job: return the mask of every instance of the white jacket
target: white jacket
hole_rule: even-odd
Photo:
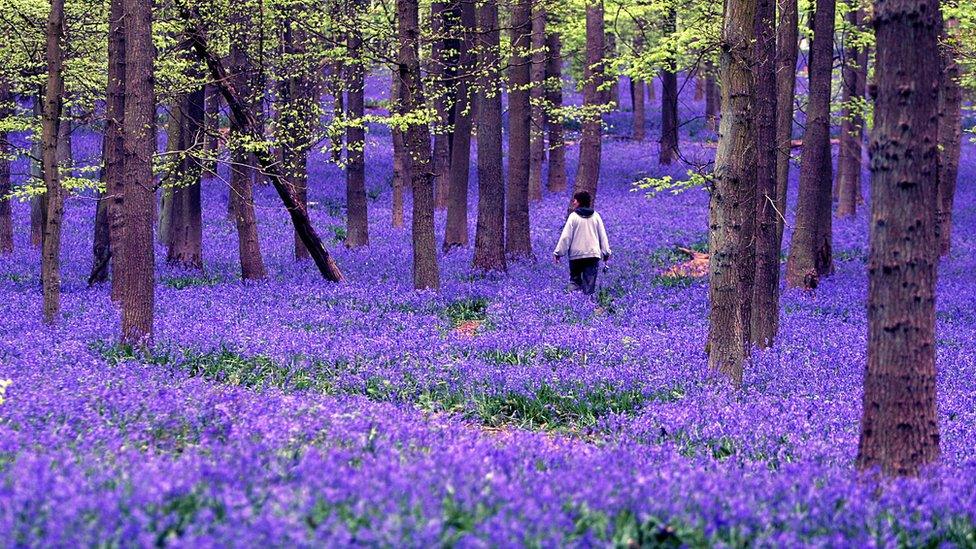
[[[591,209],[579,208],[570,214],[566,222],[556,247],[553,253],[557,257],[568,255],[570,260],[589,258],[607,258],[611,255],[611,251],[605,227],[600,215]]]

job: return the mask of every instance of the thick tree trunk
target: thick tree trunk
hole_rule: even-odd
[[[583,100],[584,106],[595,111],[586,114],[582,126],[582,132],[580,140],[580,156],[578,173],[574,185],[574,193],[588,191],[595,201],[600,174],[602,150],[602,117],[599,112],[603,105],[604,98],[599,89],[604,80],[604,7],[603,0],[586,0],[586,64],[584,68]]]
[[[841,126],[837,176],[834,188],[837,195],[838,204],[837,217],[850,217],[856,213],[858,190],[861,184],[863,127],[863,120],[859,104],[852,106],[852,102],[863,99],[865,91],[867,72],[867,53],[864,48],[848,45],[845,49],[845,62],[842,68],[843,80],[842,84],[844,109]],[[854,2],[848,14],[848,23],[855,28],[861,24],[864,15]]]
[[[810,87],[806,129],[804,134],[796,221],[787,266],[787,281],[790,286],[811,289],[816,287],[821,276],[829,273],[831,268],[831,254],[830,215],[831,201],[829,138],[831,77],[833,58],[833,40],[835,9],[835,0],[819,0],[815,16],[815,38],[811,50]]]
[[[750,353],[752,283],[755,272],[755,260],[753,243],[756,206],[756,153],[753,115],[755,88],[752,71],[755,30],[756,0],[729,0],[726,4],[722,33],[720,68],[722,103],[727,107],[721,123],[709,212],[710,239],[709,290],[710,303],[708,352],[710,368],[727,376],[736,386],[742,383],[744,364]]]
[[[507,269],[504,238],[505,208],[505,185],[502,169],[502,114],[501,95],[498,91],[500,80],[500,68],[498,7],[495,0],[486,0],[477,6],[477,36],[478,54],[483,67],[480,73],[477,118],[477,137],[478,213],[473,264],[475,268],[485,271],[503,271]]]
[[[434,223],[434,177],[431,160],[430,130],[426,124],[413,123],[405,130],[405,144],[412,162],[411,171],[411,185],[413,197],[412,219],[413,275],[414,288],[438,290],[440,285]],[[401,113],[412,113],[424,108],[425,102],[422,85],[419,52],[420,34],[418,0],[397,0],[399,50],[398,55],[398,69],[402,98]]]
[[[180,178],[179,183],[173,188],[167,258],[168,263],[192,269],[203,269],[202,246],[202,220],[201,187],[202,166],[198,158],[192,153],[181,156],[179,172]],[[181,110],[179,129],[180,147],[182,151],[196,151],[203,144],[205,90],[202,86],[182,97]]]
[[[549,157],[546,186],[549,191],[557,193],[565,192],[567,188],[567,180],[565,158],[565,144],[563,134],[563,122],[560,116],[548,116],[546,125],[548,137]],[[553,32],[546,35],[547,58],[546,65],[546,103],[552,109],[562,109],[563,96],[562,89],[562,62],[561,39],[559,33]]]
[[[52,0],[47,22],[46,37],[47,80],[42,125],[42,154],[47,207],[42,248],[43,317],[45,324],[53,324],[60,310],[60,297],[61,275],[60,271],[61,229],[64,197],[60,179],[59,164],[59,145],[64,146],[61,133],[62,98],[64,91],[63,62],[64,14],[64,0]]]
[[[755,111],[754,127],[756,142],[756,264],[751,323],[752,344],[763,348],[771,346],[778,332],[779,314],[780,251],[777,235],[776,188],[776,155],[777,151],[776,128],[777,101],[776,86],[776,35],[775,31],[776,11],[775,0],[758,0],[756,18],[755,67]]]
[[[776,181],[777,230],[777,247],[782,248],[782,244],[785,221],[791,153],[793,122],[794,97],[796,85],[796,69],[798,58],[798,9],[797,0],[777,0],[779,15],[779,22],[777,26],[776,88],[777,98],[776,131],[777,148]]]
[[[936,177],[938,169],[938,113],[940,69],[937,59],[940,18],[938,0],[879,0],[875,2],[874,23],[877,39],[877,83],[875,99],[875,125],[870,145],[872,180],[872,195],[870,233],[868,315],[868,356],[863,395],[863,412],[857,464],[861,470],[879,468],[884,475],[915,476],[924,465],[936,461],[941,453],[936,394],[935,288],[938,253],[936,230]]]
[[[660,76],[662,83],[662,100],[661,104],[662,120],[662,127],[660,140],[659,161],[662,165],[670,165],[678,153],[679,142],[678,137],[678,87],[676,63],[676,59],[670,58],[665,62],[665,69],[660,72]],[[669,35],[676,33],[676,10],[672,7],[668,12],[665,20],[663,32]]]
[[[528,194],[530,159],[531,112],[530,101],[530,61],[532,5],[532,0],[518,0],[512,5],[511,22],[511,35],[512,53],[509,64],[509,119],[508,182],[506,209],[506,252],[510,258],[531,257],[530,223],[529,219]]]
[[[391,131],[393,150],[393,174],[392,185],[393,189],[392,204],[392,227],[397,228],[402,228],[404,223],[403,190],[411,179],[411,163],[406,150],[403,133],[400,129],[393,127]],[[392,74],[391,97],[391,105],[398,105],[402,100],[402,93],[397,69],[395,67]]]
[[[155,55],[152,39],[152,4],[150,0],[124,0],[125,58],[125,88],[122,139],[123,145],[121,254],[124,259],[119,273],[121,277],[122,341],[131,344],[151,344],[153,337],[154,279],[153,218],[155,213],[154,184],[151,161],[155,150],[155,106],[153,62]]]
[[[960,76],[960,69],[956,58],[955,43],[951,34],[945,34],[941,49],[942,73],[942,86],[939,99],[939,167],[936,211],[937,215],[937,233],[940,255],[946,255],[951,251],[952,217],[954,198],[957,182],[961,143],[961,117],[962,91],[959,80]],[[951,30],[957,26],[958,22],[951,18],[947,23],[947,27]]]
[[[13,232],[13,224],[10,194],[12,189],[11,176],[11,163],[8,157],[11,149],[8,140],[8,133],[0,130],[0,254],[10,254],[14,251]],[[7,81],[0,79],[0,120],[9,116],[12,112],[14,98]]]
[[[355,248],[369,245],[368,218],[365,184],[365,126],[360,122],[365,114],[364,104],[365,68],[360,59],[362,44],[362,33],[357,27],[348,32],[347,42],[350,58],[347,68],[348,86],[348,98],[347,105],[349,118],[355,122],[348,126],[346,132],[347,149],[346,188],[347,210],[347,234],[345,242],[347,247]]]
[[[456,4],[460,21],[460,28],[463,38],[461,42],[459,62],[459,78],[457,84],[457,101],[454,106],[454,123],[451,152],[450,187],[446,226],[443,247],[445,251],[458,247],[465,247],[469,244],[468,223],[469,165],[472,128],[472,102],[473,86],[471,86],[476,63],[474,30],[476,26],[476,20],[474,3],[461,1]]]
[[[545,104],[546,52],[545,48],[546,36],[546,11],[544,6],[540,4],[532,5],[531,40],[531,60],[530,73],[531,87],[530,92],[531,116],[530,151],[528,199],[533,202],[542,200],[542,170],[545,159]]]

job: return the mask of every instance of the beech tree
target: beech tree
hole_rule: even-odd
[[[468,208],[471,136],[473,126],[472,115],[475,88],[473,79],[476,62],[474,29],[476,25],[475,3],[460,1],[454,4],[462,35],[458,60],[458,74],[452,143],[449,182],[450,187],[447,218],[443,247],[445,251],[458,247],[467,246],[469,241],[468,226]]]
[[[777,248],[781,250],[785,221],[793,126],[794,100],[796,84],[796,69],[799,51],[798,20],[799,14],[797,0],[777,0],[777,9],[779,13],[779,19],[776,29],[776,92],[777,96],[776,129],[777,154],[776,169]]]
[[[583,101],[585,110],[580,141],[579,166],[574,186],[573,193],[588,191],[595,201],[600,173],[602,146],[602,111],[604,103],[604,96],[599,89],[604,80],[604,9],[603,0],[586,0],[586,37],[585,64],[583,74]]]
[[[549,157],[546,186],[549,191],[557,193],[566,191],[567,186],[567,180],[565,158],[565,144],[563,130],[563,120],[558,116],[548,116],[546,123]],[[546,64],[546,102],[550,109],[557,110],[562,107],[563,100],[562,81],[562,51],[561,38],[557,32],[549,32],[546,36],[547,59]]]
[[[347,107],[349,120],[346,132],[346,188],[347,210],[347,235],[345,241],[346,246],[353,248],[369,245],[368,216],[365,183],[365,152],[366,138],[363,118],[365,114],[364,102],[366,66],[362,60],[363,35],[357,24],[347,32],[347,44],[349,59],[347,63],[347,72],[349,85]],[[361,9],[361,1],[352,3],[351,18]]]
[[[529,189],[531,132],[530,75],[530,60],[532,25],[532,0],[518,0],[512,5],[511,22],[511,44],[512,52],[509,64],[509,130],[507,198],[506,205],[506,252],[512,259],[531,256],[531,243],[529,229],[528,193]]]
[[[834,188],[838,203],[837,217],[848,217],[855,215],[860,194],[863,148],[863,134],[864,120],[862,102],[866,89],[868,54],[867,45],[863,44],[862,33],[860,27],[864,16],[856,1],[847,3],[846,7],[845,44],[842,71],[842,99],[843,109],[839,140],[838,167]]]
[[[661,113],[661,130],[659,156],[659,162],[663,165],[670,165],[678,153],[679,146],[678,125],[678,86],[676,52],[668,52],[664,65],[660,72],[660,77],[662,84]],[[677,11],[674,6],[670,6],[666,13],[664,21],[664,33],[673,35],[677,29]]]
[[[962,90],[960,83],[960,69],[957,57],[960,44],[955,33],[958,29],[958,19],[950,18],[946,23],[946,28],[941,37],[940,57],[942,73],[942,84],[939,97],[939,151],[937,199],[936,208],[937,222],[936,226],[940,255],[946,255],[951,251],[952,229],[952,213],[959,166],[961,148]]]
[[[529,201],[534,202],[542,200],[542,170],[546,155],[545,134],[546,112],[545,98],[546,92],[546,68],[547,62],[546,47],[546,26],[547,12],[544,5],[540,2],[530,6],[531,16],[530,107],[531,114],[530,139],[530,152],[528,194]]]
[[[11,175],[11,160],[12,148],[9,142],[8,132],[0,128],[0,253],[5,255],[13,252],[14,248],[13,234],[14,232],[10,194],[12,190]],[[0,120],[10,117],[13,111],[14,99],[9,82],[0,77]]]
[[[65,7],[64,0],[52,0],[46,28],[47,45],[46,49],[47,77],[42,124],[42,158],[46,208],[42,247],[42,283],[44,303],[43,310],[44,323],[52,324],[60,310],[60,297],[61,275],[60,271],[61,229],[64,196],[59,173],[58,148],[63,143],[60,137],[61,118],[64,87],[63,65],[64,61],[64,27]]]

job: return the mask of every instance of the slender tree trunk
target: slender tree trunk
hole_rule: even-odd
[[[643,80],[636,80],[631,77],[631,88],[633,112],[633,131],[632,136],[635,141],[642,141],[646,138],[645,120],[646,122],[645,103],[645,84]],[[644,47],[643,29],[645,24],[641,20],[638,24],[638,29],[634,41],[635,54],[639,55],[643,53]]]
[[[706,127],[711,131],[717,131],[718,127],[718,112],[719,90],[714,77],[714,67],[711,60],[706,60],[705,95],[705,119]],[[653,83],[650,83],[651,90],[653,90]]]
[[[202,245],[202,220],[201,187],[202,165],[194,153],[182,155],[180,163],[180,183],[173,188],[167,258],[168,263],[191,269],[203,270]],[[185,95],[181,101],[181,112],[178,136],[180,149],[184,151],[195,151],[202,147],[204,132],[204,113],[205,89],[201,86]]]
[[[796,222],[787,265],[787,282],[792,287],[815,288],[821,276],[830,272],[831,265],[830,208],[831,189],[828,165],[830,164],[829,145],[830,101],[835,4],[835,0],[819,0],[815,16],[815,39],[811,49],[810,87],[806,129],[803,140],[800,183]]]
[[[33,247],[42,248],[46,211],[46,196],[33,196],[30,205],[31,242]],[[43,155],[42,139],[35,139],[31,146],[31,154],[34,159],[31,163],[31,176],[34,181],[44,182]],[[33,108],[35,118],[43,118],[44,92],[40,91],[35,98]]]
[[[942,73],[942,86],[939,99],[939,167],[936,211],[937,215],[937,236],[940,255],[948,255],[951,249],[952,221],[952,213],[959,166],[961,142],[961,117],[962,91],[959,80],[960,76],[960,69],[956,58],[955,43],[951,34],[945,32],[941,49]],[[958,26],[958,20],[951,19],[946,23],[950,31]]]
[[[474,36],[473,32],[476,26],[475,6],[472,2],[460,1],[455,4],[460,20],[460,31],[463,36],[460,49],[459,66],[460,77],[457,83],[457,101],[454,106],[454,124],[451,153],[450,190],[443,250],[447,251],[454,248],[467,246],[469,242],[468,225],[468,205],[471,137],[472,129],[472,106],[471,96],[474,92],[471,85],[476,63]]]
[[[603,103],[603,97],[598,88],[604,80],[604,7],[603,0],[586,0],[586,64],[584,68],[583,101],[585,107],[599,111]],[[580,141],[580,156],[578,173],[574,185],[574,193],[587,191],[595,200],[600,173],[602,149],[602,116],[597,113],[588,113],[582,125],[582,133]]]
[[[852,102],[863,99],[865,88],[867,55],[865,50],[854,45],[847,45],[845,49],[845,62],[842,68],[843,80],[843,98],[844,108],[841,126],[837,176],[835,186],[838,202],[837,217],[850,217],[856,213],[858,189],[861,184],[863,128],[863,120],[859,103],[852,106]],[[856,2],[851,5],[848,15],[848,23],[855,28],[861,24],[863,15]]]
[[[151,161],[155,148],[155,103],[153,62],[155,55],[152,39],[152,4],[150,0],[124,0],[125,38],[125,80],[124,117],[122,131],[123,155],[123,178],[121,254],[124,259],[120,266],[122,323],[122,341],[131,344],[151,344],[153,339],[154,277],[153,220],[155,212],[154,185]]]
[[[478,54],[483,66],[479,79],[479,91],[477,119],[477,139],[478,213],[473,266],[484,271],[503,271],[507,269],[504,238],[505,210],[505,185],[502,169],[502,110],[500,88],[500,45],[497,0],[486,0],[477,6],[477,36]]]
[[[110,7],[108,33],[108,69],[107,73],[105,143],[103,152],[105,167],[106,202],[111,261],[112,277],[111,296],[114,303],[121,303],[122,295],[123,248],[122,244],[124,223],[123,217],[124,171],[124,158],[123,135],[126,66],[124,0],[111,0]]]
[[[871,141],[872,195],[870,233],[868,315],[868,356],[863,395],[863,412],[857,464],[861,470],[879,468],[884,475],[916,476],[922,467],[939,459],[940,443],[936,394],[935,288],[938,253],[936,230],[936,186],[932,184],[938,171],[938,84],[940,77],[938,42],[941,17],[938,0],[879,0],[875,2],[874,26],[877,38],[877,83],[875,95],[875,125]]]
[[[413,197],[412,220],[413,264],[413,280],[415,289],[429,289],[438,290],[440,286],[434,223],[434,190],[429,127],[425,124],[412,123],[405,131],[405,144],[411,159],[411,185]],[[419,54],[419,42],[420,38],[418,0],[397,0],[399,50],[398,55],[398,70],[401,87],[403,113],[412,113],[424,108],[425,102],[422,84]]]
[[[531,40],[531,62],[530,73],[531,87],[530,91],[531,115],[530,153],[528,196],[529,200],[534,202],[542,199],[542,168],[545,161],[545,104],[546,52],[545,48],[546,30],[546,13],[545,6],[541,4],[532,5]]]
[[[205,125],[206,129],[204,153],[206,159],[203,169],[205,178],[216,174],[217,164],[217,159],[220,153],[220,131],[221,127],[220,114],[220,91],[214,84],[208,84],[206,87]]]
[[[159,242],[169,247],[171,241],[170,236],[170,228],[173,217],[173,199],[176,185],[180,183],[183,169],[182,162],[178,162],[170,176],[167,184],[160,189],[156,236]],[[166,124],[167,140],[167,151],[178,159],[183,148],[183,138],[182,140],[185,100],[185,94],[181,94],[175,98],[170,107],[168,119]]]
[[[709,293],[711,307],[709,318],[709,368],[728,376],[736,386],[742,383],[744,364],[750,353],[752,283],[755,272],[755,260],[753,243],[756,206],[756,152],[753,119],[755,88],[752,71],[755,30],[756,0],[729,0],[725,6],[721,43],[720,71],[722,98],[726,111],[720,122],[719,142],[716,154],[714,183],[711,194],[709,213],[710,236]]]
[[[532,0],[518,0],[512,5],[511,24],[511,35],[512,53],[509,65],[509,127],[508,182],[506,209],[506,251],[510,258],[531,257],[531,245],[529,225],[528,193],[530,162],[531,109],[530,104],[530,63]]]
[[[694,92],[694,101],[702,101],[705,96],[705,78],[703,77],[699,67],[694,73],[694,83],[695,87]]]
[[[448,1],[439,0],[431,3],[431,25],[434,37],[431,47],[431,56],[430,63],[433,85],[430,92],[438,119],[434,138],[433,163],[436,209],[441,210],[448,206],[451,153],[451,129],[455,121],[453,107],[456,101],[456,89],[455,82],[457,74],[458,48],[456,21],[456,12]]]
[[[403,133],[399,128],[391,128],[393,151],[393,171],[392,224],[393,228],[402,228],[404,224],[403,189],[411,179],[411,163],[406,150]],[[394,69],[392,78],[391,105],[398,105],[402,100],[402,93],[397,69]]]
[[[779,313],[780,247],[777,237],[776,188],[776,155],[777,151],[776,128],[777,99],[776,88],[776,35],[775,31],[776,11],[775,0],[757,0],[756,16],[754,129],[756,142],[756,233],[755,237],[756,265],[751,322],[751,342],[758,347],[770,347],[778,333]]]
[[[9,157],[11,149],[8,140],[8,133],[0,130],[0,254],[6,255],[12,253],[14,249],[13,234],[13,224],[11,202],[9,196],[12,190],[11,177],[11,165]],[[0,79],[0,119],[6,118],[12,114],[14,98],[11,92],[9,84],[6,80]]]
[[[678,137],[678,87],[676,63],[676,59],[670,58],[665,63],[665,68],[660,73],[662,84],[662,127],[660,141],[659,163],[663,165],[669,165],[678,153],[679,142]],[[668,35],[676,33],[676,20],[677,16],[676,9],[672,7],[668,12],[665,20],[663,32]]]
[[[61,229],[64,197],[60,179],[58,160],[59,144],[63,146],[60,133],[64,82],[63,72],[64,0],[52,0],[47,22],[46,43],[47,81],[42,126],[43,162],[47,204],[47,211],[42,249],[43,316],[45,324],[53,324],[60,310],[60,297],[61,275],[60,271]]]
[[[657,96],[655,84],[653,78],[646,82],[648,90],[648,99],[651,105],[657,100]],[[718,97],[716,93],[715,99],[717,105]]]
[[[94,224],[93,245],[93,262],[88,281],[89,287],[109,281],[111,254],[111,244],[109,230],[109,221],[108,217],[109,201],[105,193],[99,193],[97,201]]]
[[[549,152],[549,158],[546,187],[549,191],[557,193],[565,192],[567,185],[567,180],[565,158],[565,144],[563,134],[563,122],[560,116],[548,116],[547,121],[547,128]],[[546,35],[547,58],[546,65],[546,104],[553,109],[562,109],[563,96],[562,89],[562,63],[561,40],[559,33],[553,32]]]
[[[364,102],[365,76],[365,67],[360,61],[362,45],[362,33],[354,24],[347,37],[347,44],[350,58],[347,70],[349,88],[347,105],[349,117],[355,122],[347,127],[346,134],[347,148],[346,190],[347,208],[347,234],[345,242],[347,247],[355,248],[369,245],[367,201],[365,187],[365,126],[360,122],[365,115]],[[355,13],[359,11],[361,3],[357,2]]]
[[[620,105],[619,80],[619,75],[612,63],[604,66],[605,75],[608,85],[606,89],[606,97],[605,101],[611,110],[618,110]],[[617,59],[617,52],[616,35],[613,31],[605,34],[605,43],[606,57],[612,60]]]
[[[777,235],[778,246],[781,250],[785,223],[792,140],[794,99],[796,84],[796,69],[798,58],[798,11],[797,0],[777,0],[779,15],[779,22],[776,29],[777,37],[776,75],[777,110],[776,129],[777,151],[776,178]]]

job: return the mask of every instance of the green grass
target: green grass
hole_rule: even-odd
[[[209,287],[217,285],[223,281],[218,275],[182,275],[180,276],[166,276],[162,277],[160,282],[165,286],[178,290],[197,287]]]
[[[484,322],[488,319],[487,310],[490,302],[485,298],[480,297],[457,300],[447,305],[442,311],[441,316],[450,322],[454,328],[464,323],[475,321],[480,322]]]

